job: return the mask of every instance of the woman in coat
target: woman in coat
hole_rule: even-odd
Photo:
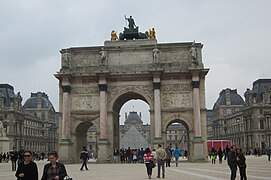
[[[154,161],[153,163],[154,155],[150,150],[149,148],[146,148],[144,155],[144,160],[147,170],[147,174],[149,179],[151,179],[152,171],[153,166],[154,168]]]
[[[49,154],[49,159],[50,163],[46,164],[44,167],[43,174],[41,180],[63,180],[67,175],[67,173],[64,164],[57,162],[58,158],[58,153],[54,151]]]
[[[243,153],[241,148],[236,148],[237,158],[237,164],[239,168],[240,174],[240,180],[245,180],[247,179],[246,172],[246,159]]]
[[[20,162],[18,165],[17,171],[16,171],[15,175],[18,179],[23,180],[38,180],[38,170],[37,165],[36,163],[32,161],[32,152],[30,151],[24,151],[22,154],[23,162]]]

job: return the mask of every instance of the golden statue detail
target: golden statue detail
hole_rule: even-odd
[[[111,41],[113,41],[118,40],[118,36],[116,31],[112,30],[111,35]]]
[[[156,33],[154,28],[150,29],[149,30],[149,34],[148,32],[149,38],[150,39],[156,39]]]

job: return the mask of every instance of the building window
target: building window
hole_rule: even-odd
[[[260,129],[264,129],[264,121],[262,120],[260,120]]]

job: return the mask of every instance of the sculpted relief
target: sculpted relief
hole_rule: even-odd
[[[96,87],[73,87],[71,90],[71,94],[97,94],[99,93],[99,89],[98,86],[94,86]]]
[[[99,110],[99,96],[73,96],[71,102],[72,106],[71,104],[72,110],[80,110],[78,111],[82,110],[95,111]]]
[[[175,94],[167,93],[163,93],[161,99],[161,103],[162,107],[166,108],[170,108],[187,107],[192,107],[192,93],[190,92],[185,92],[183,93]]]
[[[161,87],[161,91],[166,93],[170,91],[190,91],[192,90],[192,86],[191,83],[183,83],[181,84],[170,84],[162,85]]]

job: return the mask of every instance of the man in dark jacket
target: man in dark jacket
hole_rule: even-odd
[[[83,161],[82,165],[80,169],[82,171],[83,171],[83,167],[85,167],[86,171],[87,169],[88,171],[87,162],[89,159],[89,155],[87,150],[85,146],[84,145],[82,152],[81,150],[80,159],[84,160]]]
[[[12,164],[12,171],[16,171],[16,164],[18,157],[18,153],[15,149],[14,147],[13,149],[10,153],[10,157]]]
[[[229,168],[230,166],[231,174],[231,180],[235,180],[236,176],[237,168],[237,158],[236,149],[235,145],[232,145],[230,149],[230,152],[228,154],[228,159],[227,157],[228,163]]]

